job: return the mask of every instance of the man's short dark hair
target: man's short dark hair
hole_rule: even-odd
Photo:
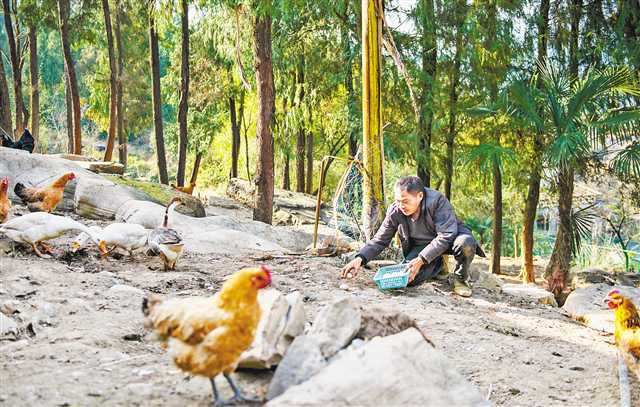
[[[415,176],[409,176],[398,179],[395,184],[395,189],[401,192],[409,192],[413,194],[417,194],[419,192],[423,192],[425,187],[424,183],[419,177]]]

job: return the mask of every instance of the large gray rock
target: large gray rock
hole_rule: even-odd
[[[590,285],[577,289],[570,293],[565,302],[562,308],[573,318],[582,322],[587,326],[596,330],[612,333],[614,332],[614,312],[606,307],[603,301],[607,294],[613,287],[607,284],[603,283],[599,284]],[[622,286],[618,286],[623,295],[627,296],[636,304],[640,304],[640,289],[631,287]]]
[[[83,217],[95,219],[115,219],[115,215],[118,209],[130,201],[137,200],[150,200],[151,198],[146,194],[133,188],[122,186],[104,178],[96,179],[87,177],[79,179],[75,192],[75,209],[76,213]]]
[[[279,365],[269,385],[267,396],[268,400],[274,399],[291,387],[302,383],[324,368],[328,363],[323,354],[320,347],[321,343],[317,337],[308,335],[302,335],[295,338],[295,339],[287,351],[286,356]]]
[[[556,307],[558,306],[555,298],[552,293],[534,284],[503,284],[502,289],[503,293],[511,295],[529,301],[545,305]]]
[[[302,251],[312,240],[312,236],[305,233],[274,227],[265,223],[248,220],[243,220],[230,216],[210,216],[198,219],[173,212],[169,220],[169,226],[181,232],[185,240],[185,250],[203,253],[246,253],[267,252]],[[121,222],[136,223],[150,229],[158,226],[163,220],[165,208],[155,203],[142,201],[130,201],[121,207],[116,214],[116,220]]]
[[[362,313],[359,303],[352,298],[348,297],[344,297],[327,305],[318,313],[308,334],[317,337],[320,342],[320,347],[324,357],[328,358],[332,356],[351,342],[358,332],[361,325]]]
[[[409,329],[401,333],[383,338],[375,338],[362,347],[347,351],[339,358],[303,383],[290,388],[283,394],[267,403],[268,407],[291,406],[345,406],[349,405],[368,406],[390,406],[413,405],[441,407],[442,406],[486,406],[491,404],[483,399],[478,389],[466,381],[457,371],[448,359],[424,340],[421,334],[415,329]]]
[[[72,172],[76,175],[76,180],[69,182],[65,188],[63,198],[56,210],[65,211],[76,211],[79,215],[99,219],[113,219],[117,208],[130,200],[151,200],[148,196],[143,192],[119,185],[101,176],[81,167],[77,162],[50,155],[30,154],[24,151],[0,147],[0,174],[10,177],[9,197],[12,201],[20,202],[19,198],[13,193],[13,188],[18,181],[26,185],[39,187],[47,185],[65,173]]]
[[[493,292],[498,292],[498,293],[502,291],[503,282],[497,277],[491,273],[481,270],[476,270],[471,271],[471,279],[474,289],[478,288],[487,290]]]
[[[250,368],[267,369],[279,363],[295,337],[303,333],[305,321],[305,313],[301,294],[293,293],[285,297],[280,291],[273,289],[259,291],[258,299],[262,313],[261,319],[257,328],[256,336],[252,345],[241,357],[239,367]]]
[[[393,335],[401,332],[409,328],[418,328],[415,320],[406,314],[400,311],[392,310],[380,307],[363,307],[361,311],[362,313],[360,327],[356,335],[357,338],[368,340],[377,337],[383,337]]]

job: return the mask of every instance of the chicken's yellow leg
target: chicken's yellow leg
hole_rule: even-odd
[[[41,258],[47,259],[52,257],[51,256],[42,254],[38,248],[36,243],[32,243],[31,245],[35,253]]]
[[[54,254],[54,251],[52,247],[47,244],[43,242],[39,242],[39,243],[42,247],[46,253],[50,254]]]

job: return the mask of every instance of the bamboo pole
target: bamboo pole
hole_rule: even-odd
[[[383,6],[381,0],[362,0],[362,99],[363,121],[363,160],[365,171],[363,179],[363,222],[366,235],[371,238],[380,225],[384,214],[384,157],[382,137],[381,77],[380,57],[381,53],[382,24]]]

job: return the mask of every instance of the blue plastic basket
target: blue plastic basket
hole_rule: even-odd
[[[388,266],[379,268],[374,277],[374,281],[380,290],[403,288],[407,286],[409,278],[408,264],[398,264],[396,265]],[[389,276],[390,274],[394,274],[393,276]]]

